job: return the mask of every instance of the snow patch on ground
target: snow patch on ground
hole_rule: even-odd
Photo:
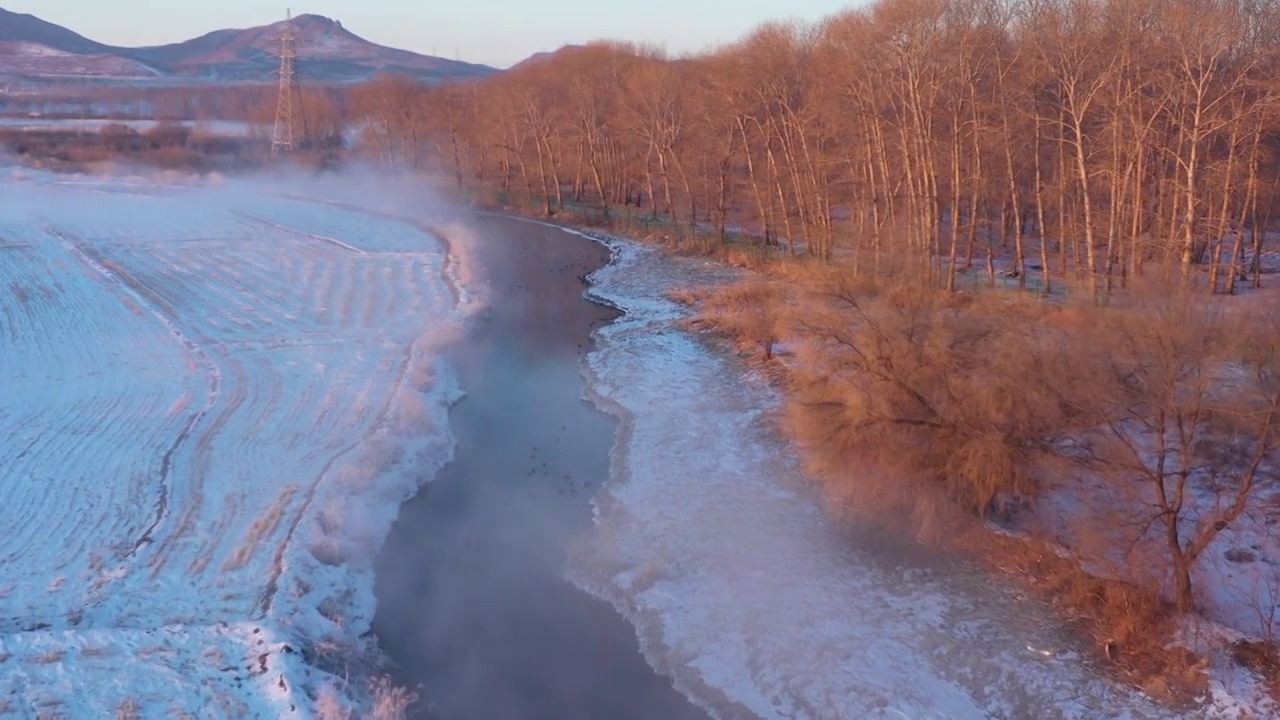
[[[0,186],[0,491],[0,564],[0,708],[21,717],[107,717],[135,702],[142,717],[309,717],[313,695],[322,684],[356,671],[372,648],[364,638],[374,611],[372,560],[402,503],[453,456],[447,411],[461,394],[451,370],[437,358],[441,338],[455,335],[462,316],[445,245],[420,227],[329,205],[288,200],[268,193],[112,179],[67,181],[40,174],[13,173]]]
[[[1200,616],[1185,618],[1182,637],[1174,639],[1200,655],[1210,658],[1211,693],[1221,708],[1251,709],[1256,717],[1279,717],[1280,710],[1267,693],[1263,679],[1234,661],[1231,646],[1239,640],[1275,639],[1280,628],[1280,568],[1280,543],[1272,530],[1280,520],[1280,494],[1272,488],[1258,491],[1254,511],[1245,514],[1215,537],[1198,561],[1192,575]],[[1067,551],[1090,559],[1085,565],[1091,573],[1105,577],[1135,577],[1165,591],[1166,599],[1173,596],[1160,526],[1152,521],[1155,503],[1145,495],[1147,487],[1119,488],[1079,471],[1061,479],[1044,496],[1032,521],[1019,529],[1052,538]],[[1198,510],[1213,507],[1220,498],[1191,483],[1184,511],[1193,522]],[[1104,518],[1112,534],[1101,532],[1097,518]]]
[[[624,310],[627,315],[596,333],[597,348],[585,364],[593,401],[621,419],[611,479],[595,499],[596,532],[570,571],[579,586],[609,601],[635,624],[648,660],[717,718],[1162,718],[1183,716],[1103,677],[1057,627],[1050,608],[1021,596],[1012,585],[920,549],[867,547],[830,522],[804,482],[792,448],[772,425],[778,400],[766,383],[677,324],[689,311],[666,298],[668,290],[729,280],[735,272],[691,258],[664,258],[653,248],[597,235],[615,253],[613,263],[593,275],[592,297]],[[1240,707],[1222,700],[1184,717],[1245,717]]]

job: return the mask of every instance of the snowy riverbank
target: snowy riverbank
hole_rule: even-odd
[[[663,257],[652,247],[600,236],[615,251],[614,263],[592,276],[594,295],[628,314],[597,333],[598,348],[587,367],[594,400],[622,421],[611,481],[595,498],[597,533],[573,569],[580,586],[610,601],[637,626],[648,660],[718,717],[807,718],[1113,718],[1246,717],[1228,693],[1217,697],[1211,706],[1184,716],[1104,677],[1056,626],[1051,608],[1022,597],[1013,586],[929,552],[867,547],[827,519],[803,481],[792,449],[770,422],[778,400],[762,379],[752,378],[741,365],[677,325],[688,311],[665,297],[670,290],[727,280],[733,272],[697,259]]]

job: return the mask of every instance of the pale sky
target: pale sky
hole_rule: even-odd
[[[597,39],[618,39],[656,43],[676,55],[735,40],[765,20],[792,18],[814,20],[854,4],[855,0],[282,0],[279,7],[257,0],[0,0],[0,7],[14,12],[29,13],[102,43],[126,46],[154,45],[181,41],[216,29],[262,25],[283,18],[287,2],[298,2],[293,13],[317,13],[341,21],[348,30],[379,44],[504,68],[534,53]]]

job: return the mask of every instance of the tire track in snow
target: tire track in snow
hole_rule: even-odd
[[[207,409],[211,411],[217,400],[222,400],[221,408],[204,432],[200,433],[193,451],[189,502],[177,524],[165,537],[149,562],[152,579],[158,575],[176,544],[193,524],[203,505],[203,487],[210,463],[210,446],[235,413],[239,410],[247,395],[248,383],[244,368],[224,348],[214,345],[212,349],[224,363],[219,371],[221,394]]]
[[[241,213],[233,213],[251,224],[262,226],[291,235],[311,240],[334,245],[352,253],[363,256],[372,254],[367,251],[330,237],[318,235],[292,228],[255,216]]]
[[[170,479],[175,455],[187,441],[197,423],[218,404],[223,378],[221,370],[206,351],[175,324],[176,315],[171,306],[147,287],[115,264],[95,256],[88,251],[71,235],[46,222],[44,230],[60,240],[75,258],[132,298],[153,317],[166,327],[175,338],[204,364],[208,374],[209,384],[208,401],[204,407],[190,414],[182,429],[162,457],[160,471],[159,496],[156,501],[153,519],[137,540],[126,557],[134,557],[140,550],[154,542],[154,532],[169,514]]]

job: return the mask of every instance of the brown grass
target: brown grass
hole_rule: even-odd
[[[1240,665],[1253,671],[1267,683],[1267,688],[1273,698],[1280,702],[1280,648],[1276,643],[1258,640],[1242,639],[1232,645],[1232,658]]]
[[[36,655],[30,656],[28,659],[29,662],[39,664],[53,664],[61,661],[65,654],[63,650],[59,649],[50,649]]]
[[[342,697],[340,691],[331,683],[327,683],[318,690],[315,707],[317,720],[355,720],[354,711],[350,708]]]
[[[140,711],[138,702],[132,698],[125,698],[118,706],[116,712],[116,720],[137,720],[140,716]]]
[[[277,528],[289,503],[298,490],[297,486],[289,485],[283,489],[276,502],[251,524],[242,542],[220,568],[222,572],[231,571],[244,566],[248,561],[259,544]]]
[[[415,703],[418,699],[417,695],[405,688],[396,686],[389,678],[381,677],[376,679],[371,683],[372,708],[367,720],[404,720],[409,707]]]
[[[1059,554],[1051,545],[1029,538],[992,533],[977,525],[956,539],[954,545],[980,557],[985,564],[1017,580],[1033,594],[1052,603],[1073,630],[1089,640],[1092,655],[1098,663],[1112,668],[1126,681],[1169,705],[1191,707],[1207,690],[1206,660],[1184,649],[1168,647],[1168,638],[1175,636],[1177,616],[1172,606],[1160,600],[1155,590],[1116,580],[1095,577],[1085,571],[1077,559]]]
[[[783,329],[784,293],[775,283],[754,275],[751,280],[725,287],[709,293],[676,293],[673,298],[680,302],[698,305],[700,311],[695,323],[734,340],[739,349],[751,354],[757,354],[766,360],[771,359]]]

